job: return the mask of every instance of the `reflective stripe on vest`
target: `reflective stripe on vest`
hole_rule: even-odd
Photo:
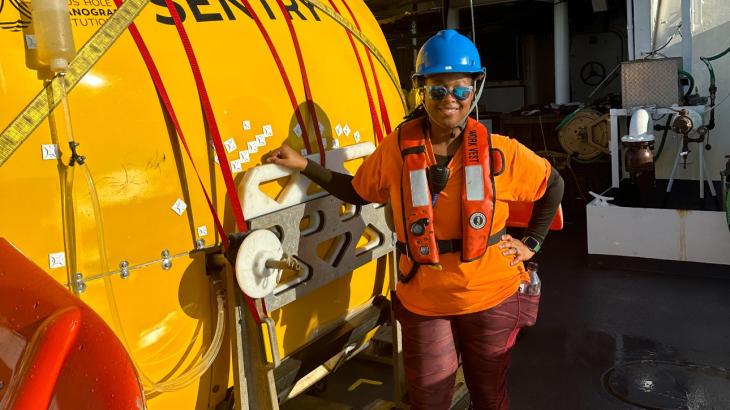
[[[434,227],[434,216],[429,187],[427,170],[430,164],[425,144],[427,143],[423,125],[424,118],[420,118],[402,124],[399,129],[399,143],[403,158],[402,189],[403,223],[405,242],[408,246],[408,257],[418,264],[439,265],[439,254]],[[486,252],[491,231],[494,208],[495,192],[491,167],[491,144],[489,132],[484,126],[475,120],[469,118],[464,131],[462,145],[464,178],[461,192],[462,214],[462,237],[461,260],[465,262],[480,258]]]

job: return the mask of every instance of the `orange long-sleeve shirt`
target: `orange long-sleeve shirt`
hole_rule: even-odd
[[[498,245],[490,246],[482,258],[468,263],[460,262],[460,253],[447,253],[441,255],[442,270],[436,270],[423,265],[408,283],[398,283],[397,290],[399,299],[407,309],[415,313],[428,316],[456,315],[481,311],[497,305],[515,292],[521,280],[527,279],[522,264],[510,267],[511,257],[502,256]],[[535,201],[544,194],[551,168],[548,162],[515,140],[500,135],[492,134],[492,146],[501,150],[505,158],[505,171],[495,178],[496,200],[492,232],[496,232],[505,226],[508,215],[508,201]],[[395,226],[401,240],[403,236],[400,190],[403,163],[398,143],[397,130],[384,139],[373,154],[366,159],[355,175],[352,184],[357,193],[364,199],[377,203],[389,202],[393,208]],[[461,147],[450,162],[450,178],[444,190],[440,193],[434,209],[434,225],[438,239],[461,239],[461,192],[463,173]]]

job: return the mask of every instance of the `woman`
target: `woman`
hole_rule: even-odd
[[[424,104],[382,142],[364,162],[354,177],[329,171],[306,159],[286,145],[271,152],[266,161],[299,170],[338,198],[357,205],[390,202],[393,209],[399,254],[399,280],[394,308],[402,329],[404,361],[409,400],[412,409],[449,409],[460,354],[473,409],[507,409],[506,372],[511,351],[520,328],[535,323],[539,297],[519,292],[520,283],[529,280],[522,262],[529,260],[540,248],[562,197],[564,181],[548,162],[517,142],[506,137],[490,134],[482,124],[468,116],[475,103],[475,82],[483,81],[484,73],[477,50],[470,40],[452,30],[443,30],[425,42],[418,55],[413,79]],[[507,201],[536,202],[525,235],[521,241],[505,234],[504,228],[509,213]]]

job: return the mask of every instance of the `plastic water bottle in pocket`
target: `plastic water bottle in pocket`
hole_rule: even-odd
[[[538,275],[538,264],[535,262],[526,262],[526,269],[529,276],[529,282],[525,281],[522,282],[519,287],[519,292],[524,293],[530,295],[540,295],[541,287],[541,283],[540,279]]]

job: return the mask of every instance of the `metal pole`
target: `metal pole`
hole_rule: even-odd
[[[682,40],[682,49],[683,69],[691,74],[692,72],[692,7],[691,0],[682,0],[681,5],[681,12],[682,24],[681,28]]]
[[[567,104],[570,100],[569,53],[569,10],[567,1],[560,1],[554,4],[554,32],[555,76],[555,102],[558,104]]]
[[[635,51],[634,28],[633,22],[634,18],[633,0],[626,0],[627,22],[627,41],[628,57],[629,61],[635,60]]]

